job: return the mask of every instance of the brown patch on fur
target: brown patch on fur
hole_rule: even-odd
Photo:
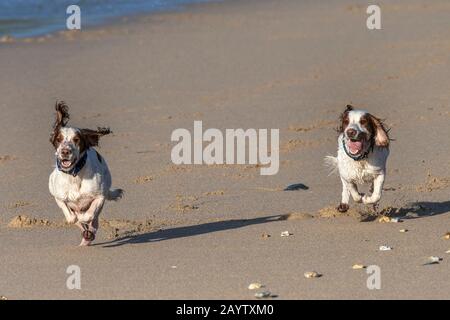
[[[372,125],[375,132],[373,136],[374,136],[374,141],[376,146],[381,147],[388,147],[391,139],[390,140],[389,133],[388,135],[390,129],[387,129],[385,125],[382,120],[370,114],[369,115],[370,121]]]
[[[59,137],[59,132],[61,128],[66,126],[70,118],[70,116],[68,112],[68,108],[67,104],[63,101],[56,101],[55,106],[56,114],[55,121],[53,125],[53,132],[52,132],[50,137],[50,141],[55,148],[57,148],[59,141],[58,143]]]
[[[112,133],[110,129],[108,128],[104,128],[98,127],[97,130],[87,129],[80,129],[80,132],[81,140],[83,140],[84,148],[86,149],[90,147],[94,147],[98,146],[100,137]],[[81,150],[81,152],[83,151],[85,150]]]
[[[386,127],[382,119],[376,117],[369,113],[361,117],[360,122],[361,126],[365,127],[371,134],[373,140],[375,145],[379,147],[389,147],[389,144],[392,139],[390,139],[389,134],[390,129]],[[347,105],[345,111],[340,115],[339,122],[339,126],[336,131],[340,134],[344,132],[349,123],[348,113],[355,108],[351,105]]]
[[[72,140],[75,145],[77,145],[80,151],[80,153],[84,152],[88,147],[87,143],[82,134],[80,133],[82,132],[77,132],[73,138]]]
[[[99,137],[112,133],[109,128],[104,128],[98,127],[97,130],[87,129],[79,129],[79,133],[76,134],[74,138],[74,143],[80,147],[80,152],[84,151],[90,147],[98,146],[99,141]],[[53,125],[53,131],[50,137],[50,141],[56,149],[63,138],[60,133],[60,129],[66,126],[70,118],[70,116],[68,112],[69,108],[64,101],[56,101],[55,107],[56,113],[55,121]],[[100,157],[99,159],[100,163],[101,161]]]
[[[343,133],[346,127],[348,126],[349,122],[348,113],[353,110],[354,110],[354,107],[350,105],[347,105],[345,111],[340,115],[339,120],[339,126],[337,129],[338,133]]]

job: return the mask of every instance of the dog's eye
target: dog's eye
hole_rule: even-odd
[[[77,144],[81,141],[80,140],[78,137],[74,137],[76,138],[73,138],[73,142],[76,144]]]
[[[360,124],[363,125],[367,124],[367,119],[362,118],[360,121]]]

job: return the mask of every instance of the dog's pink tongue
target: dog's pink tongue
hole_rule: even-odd
[[[351,154],[357,154],[361,152],[362,148],[362,141],[349,141],[348,143],[348,147]]]

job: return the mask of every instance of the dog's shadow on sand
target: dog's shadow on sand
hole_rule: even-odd
[[[282,216],[278,215],[270,216],[248,219],[230,220],[206,223],[203,224],[177,227],[169,229],[164,229],[141,234],[122,237],[106,242],[95,244],[95,246],[102,246],[105,248],[110,248],[130,244],[140,244],[174,239],[195,236],[210,233],[241,228],[254,225],[278,221],[282,220]]]
[[[188,237],[217,232],[242,228],[248,226],[274,222],[284,220],[284,215],[274,215],[250,219],[241,219],[213,222],[196,225],[184,226],[154,231],[146,233],[120,237],[113,240],[96,244],[93,246],[101,246],[105,248],[111,248],[131,244],[141,244]],[[450,201],[440,202],[431,202],[424,201],[420,202],[414,202],[399,208],[391,208],[392,212],[386,214],[393,217],[399,217],[406,220],[411,219],[423,218],[450,212]]]
[[[450,201],[437,202],[423,201],[417,201],[419,202],[414,202],[402,207],[398,208],[392,208],[392,212],[388,215],[394,217],[399,217],[403,219],[414,219],[427,217],[437,215],[448,213],[450,212]]]

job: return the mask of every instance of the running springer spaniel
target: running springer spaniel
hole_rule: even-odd
[[[112,179],[106,161],[94,148],[99,142],[100,137],[112,132],[107,128],[98,128],[97,130],[83,129],[67,126],[69,118],[68,107],[63,101],[56,102],[56,118],[50,140],[56,151],[56,166],[49,178],[49,189],[57,204],[62,210],[68,223],[77,225],[82,231],[82,239],[80,246],[89,246],[94,239],[99,226],[99,216],[106,200],[119,200],[123,194],[123,189],[111,189]]]
[[[340,120],[337,157],[328,156],[324,159],[328,165],[339,171],[343,189],[341,202],[337,208],[341,212],[346,212],[349,208],[350,195],[356,203],[372,204],[375,208],[381,197],[383,186],[385,180],[387,159],[389,155],[389,146],[390,140],[387,129],[380,119],[363,110],[356,110],[351,105],[347,105],[346,109],[341,116]],[[365,183],[370,183],[371,185],[369,194],[363,194],[358,192],[357,185]]]

